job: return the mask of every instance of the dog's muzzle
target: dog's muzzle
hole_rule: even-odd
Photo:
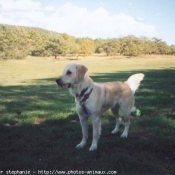
[[[71,84],[69,83],[64,83],[61,78],[57,78],[59,79],[56,79],[56,82],[58,85],[59,86],[66,89],[71,87]]]

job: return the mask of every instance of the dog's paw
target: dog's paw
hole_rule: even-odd
[[[128,135],[124,133],[119,137],[123,138],[127,138],[128,136]]]
[[[114,129],[111,133],[112,134],[117,134],[119,130]]]
[[[89,149],[89,151],[93,151],[97,150],[97,145],[92,145]]]
[[[80,149],[78,148],[82,148],[87,144],[85,142],[82,142],[75,147],[77,148]]]

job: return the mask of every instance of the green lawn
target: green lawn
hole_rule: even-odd
[[[166,56],[151,58],[147,57],[143,58],[132,58],[117,57],[119,58],[91,56],[77,60],[69,60],[63,58],[59,61],[49,58],[27,58],[26,60],[10,61],[0,61],[0,130],[0,171],[13,170],[30,170],[31,172],[41,170],[57,170],[68,171],[72,170],[87,171],[117,171],[120,175],[163,174],[175,174],[175,69],[175,58]],[[141,110],[142,116],[138,119],[131,115],[131,126],[128,139],[120,139],[119,134],[115,135],[110,134],[115,125],[115,121],[110,111],[106,112],[103,117],[102,124],[102,135],[99,141],[99,145],[98,150],[92,153],[88,151],[92,138],[92,127],[89,127],[89,136],[88,145],[83,149],[76,149],[75,146],[81,141],[81,127],[75,109],[74,99],[67,90],[63,90],[56,85],[55,80],[61,73],[63,68],[69,62],[77,62],[85,64],[89,69],[90,76],[97,82],[114,81],[124,81],[132,74],[142,72],[145,74],[145,78],[135,96],[136,100],[136,107]],[[120,135],[125,125],[122,122]]]

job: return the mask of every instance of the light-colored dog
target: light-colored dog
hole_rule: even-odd
[[[83,137],[81,142],[75,147],[80,148],[85,146],[87,142],[88,134],[88,117],[92,118],[93,128],[93,139],[92,144],[89,150],[92,151],[96,150],[99,137],[101,133],[101,117],[104,112],[111,108],[112,113],[116,119],[116,125],[112,133],[113,134],[118,133],[120,124],[119,115],[119,110],[120,108],[124,115],[125,127],[124,131],[121,136],[122,137],[127,138],[130,124],[130,114],[134,107],[134,94],[140,85],[140,81],[144,79],[144,74],[141,73],[130,76],[127,81],[123,82],[117,82],[97,83],[92,80],[86,73],[88,69],[84,65],[78,64],[68,64],[64,69],[63,74],[56,80],[57,84],[63,88],[69,88],[70,93],[75,97],[76,109],[79,116],[80,121],[82,129],[82,133]]]

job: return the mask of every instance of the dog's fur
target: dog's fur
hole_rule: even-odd
[[[140,85],[140,81],[144,79],[144,74],[141,73],[130,76],[127,81],[123,82],[117,82],[97,83],[92,80],[86,73],[88,69],[84,65],[78,64],[68,64],[64,69],[63,74],[56,80],[57,84],[63,88],[69,88],[70,93],[75,97],[76,109],[79,116],[80,121],[82,129],[82,133],[83,137],[81,142],[75,147],[80,148],[85,146],[87,142],[88,134],[88,117],[92,118],[93,128],[93,139],[92,144],[89,150],[92,151],[97,149],[97,144],[99,137],[101,133],[101,117],[104,112],[111,108],[112,113],[116,119],[116,125],[112,133],[113,134],[118,133],[120,124],[119,115],[119,110],[120,108],[124,115],[125,127],[124,131],[121,136],[122,137],[127,138],[130,124],[130,114],[134,107],[134,94]],[[83,103],[81,98],[85,98],[85,94],[87,96]]]

